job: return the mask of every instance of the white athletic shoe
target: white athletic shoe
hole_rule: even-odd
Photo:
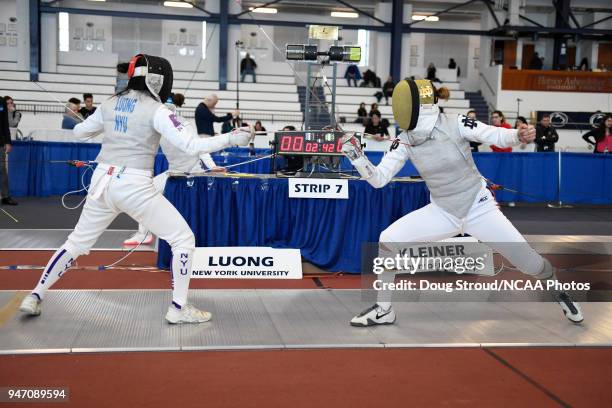
[[[376,325],[387,325],[392,324],[396,321],[396,316],[394,311],[391,306],[386,310],[377,304],[374,305],[363,311],[358,315],[353,318],[349,323],[353,326],[364,327]]]
[[[168,322],[172,324],[193,323],[202,323],[211,320],[212,314],[206,311],[202,311],[191,305],[187,304],[180,309],[177,309],[174,305],[170,305],[166,314],[165,318]]]
[[[580,308],[578,303],[573,301],[570,296],[566,292],[562,291],[563,292],[557,292],[554,296],[557,302],[561,307],[563,312],[567,318],[571,321],[575,323],[579,323],[583,321],[583,316]]]
[[[139,245],[142,241],[142,245],[151,245],[153,241],[153,234],[149,233],[148,232],[146,236],[140,233],[141,232],[136,232],[133,236],[127,239],[123,242],[124,245],[129,246],[134,246]]]
[[[23,300],[20,306],[20,311],[28,315],[35,316],[40,315],[42,310],[41,301],[37,296],[33,294],[28,294]]]

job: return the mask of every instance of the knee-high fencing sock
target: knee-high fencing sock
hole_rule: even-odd
[[[180,309],[187,304],[187,297],[189,288],[189,284],[192,272],[191,265],[193,256],[193,251],[191,250],[178,249],[173,251],[172,264],[171,263],[173,298],[172,302],[174,306]]]
[[[70,268],[76,258],[68,250],[64,245],[53,254],[44,270],[40,280],[32,293],[38,296],[42,300],[47,290],[63,276],[64,272]]]
[[[396,272],[390,271],[385,271],[379,275],[374,278],[376,279],[380,279],[382,282],[383,289],[377,292],[377,304],[386,310],[390,308],[392,299],[393,291],[388,289],[386,289],[387,285],[394,282],[396,274]]]

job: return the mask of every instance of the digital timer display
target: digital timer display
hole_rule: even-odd
[[[323,156],[334,155],[342,155],[342,132],[326,131],[306,131],[302,132],[276,132],[275,136],[276,148],[276,152],[281,155],[309,155],[314,156],[319,155]]]

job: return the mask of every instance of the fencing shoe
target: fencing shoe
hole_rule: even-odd
[[[396,316],[394,311],[390,305],[388,309],[384,309],[379,305],[374,303],[374,305],[365,310],[358,315],[353,318],[350,322],[351,326],[364,327],[378,325],[387,325],[392,324],[396,321]]]
[[[168,322],[172,324],[193,323],[202,323],[211,320],[212,314],[206,311],[202,311],[191,305],[188,304],[179,309],[174,305],[170,305],[166,314],[165,318]]]
[[[23,300],[20,306],[20,311],[28,315],[35,316],[40,315],[42,310],[41,301],[37,294],[28,294]]]
[[[562,291],[554,293],[554,298],[561,307],[563,312],[567,318],[571,321],[575,323],[579,323],[583,321],[583,316],[580,308],[577,302],[574,302],[571,298],[568,293]]]

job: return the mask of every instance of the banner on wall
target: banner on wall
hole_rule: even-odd
[[[598,127],[606,113],[604,112],[579,112],[557,111],[537,111],[537,121],[539,122],[545,114],[551,115],[550,116],[552,126],[559,129],[576,130],[576,129],[583,130],[589,130]]]

